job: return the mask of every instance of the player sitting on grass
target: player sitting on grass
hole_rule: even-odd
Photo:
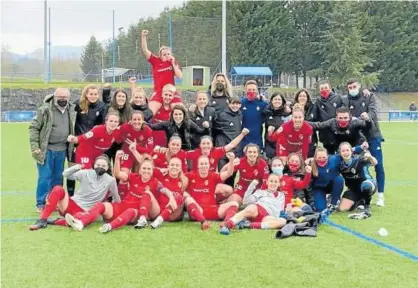
[[[115,178],[106,173],[109,168],[109,158],[105,155],[97,157],[94,163],[94,169],[88,169],[80,170],[83,168],[81,163],[68,168],[63,172],[63,176],[72,180],[77,180],[81,183],[79,188],[71,198],[62,186],[55,186],[47,196],[45,209],[42,211],[41,218],[28,228],[31,230],[36,230],[47,227],[47,224],[54,225],[66,226],[65,219],[57,219],[49,222],[48,217],[58,208],[60,215],[74,215],[85,212],[96,204],[105,200],[109,190],[114,202],[120,202],[120,198],[118,192]]]
[[[229,235],[231,229],[237,225],[240,229],[246,228],[257,229],[278,229],[282,227],[286,224],[286,219],[280,217],[285,207],[285,193],[278,191],[280,187],[280,176],[275,174],[270,174],[267,180],[267,190],[257,189],[254,193],[254,191],[259,183],[257,180],[253,180],[246,191],[244,196],[243,203],[246,206],[245,209],[235,215],[229,220],[222,223],[220,233],[224,235]]]
[[[233,162],[235,155],[230,151],[227,155],[229,162],[227,165],[227,169],[219,173],[210,171],[209,157],[205,156],[200,156],[198,160],[198,171],[193,171],[186,173],[186,176],[189,180],[189,184],[187,190],[184,194],[185,200],[185,204],[191,220],[200,222],[202,230],[210,229],[210,223],[207,221],[217,221],[225,218],[229,219],[230,214],[235,214],[238,209],[239,204],[233,201],[225,204],[218,204],[216,200],[216,193],[223,193],[222,189],[219,188],[218,184],[221,184],[233,174]]]
[[[370,203],[373,195],[376,191],[376,182],[371,176],[368,170],[368,166],[377,166],[377,160],[368,152],[366,152],[361,155],[353,155],[351,144],[344,142],[340,144],[339,153],[343,160],[342,164],[340,166],[340,172],[345,180],[345,184],[348,189],[343,195],[339,207],[339,211],[349,211],[353,210],[359,206],[364,204],[364,211],[358,214],[350,215],[350,218],[361,219],[367,218],[371,216]]]

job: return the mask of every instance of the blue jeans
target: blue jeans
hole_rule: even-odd
[[[326,187],[313,187],[312,192],[312,194],[314,198],[314,207],[317,212],[319,212],[325,209],[326,209],[327,204],[326,197],[327,194],[331,194],[331,204],[333,205],[337,205],[339,199],[340,199],[344,186],[344,181],[343,177],[340,175],[336,177],[335,177],[330,184]]]
[[[369,141],[369,148],[371,155],[377,159],[378,163],[375,167],[376,175],[376,179],[378,188],[378,192],[384,193],[385,181],[385,173],[383,163],[383,153],[381,145],[382,140],[383,139],[379,138],[378,139],[374,139]]]
[[[46,153],[43,165],[38,163],[37,164],[38,174],[38,178],[36,194],[36,206],[39,208],[44,206],[46,198],[48,194],[54,186],[59,185],[63,186],[63,178],[62,173],[63,173],[66,156],[66,151],[57,151],[47,150]]]

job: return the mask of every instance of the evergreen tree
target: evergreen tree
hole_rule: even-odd
[[[102,57],[102,52],[103,50],[100,43],[96,39],[93,35],[91,37],[88,43],[85,47],[80,60],[80,66],[83,72],[86,81],[98,81],[101,76],[101,69],[103,68]]]

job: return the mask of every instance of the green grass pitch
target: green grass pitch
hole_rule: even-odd
[[[229,236],[220,236],[216,223],[210,231],[202,232],[198,224],[189,222],[163,225],[159,230],[134,230],[131,225],[102,236],[97,230],[100,223],[95,223],[80,233],[66,228],[49,226],[46,230],[30,232],[27,227],[32,222],[10,222],[10,219],[36,218],[35,206],[36,166],[30,155],[27,124],[1,124],[1,131],[1,203],[2,231],[1,240],[1,287],[148,287],[302,287],[418,287],[418,263],[326,225],[319,227],[318,238],[291,238],[283,240],[273,240],[274,231],[235,231]],[[416,212],[418,205],[418,155],[418,123],[381,123],[386,140],[383,146],[387,179],[386,208],[380,209],[373,205],[373,216],[366,220],[349,220],[346,214],[331,215],[333,221],[364,234],[418,255],[418,230]],[[388,237],[381,237],[376,233],[382,226],[389,231]]]

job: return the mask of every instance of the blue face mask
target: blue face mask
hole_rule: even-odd
[[[283,167],[273,167],[272,170],[273,174],[280,175],[284,174],[283,173]]]

